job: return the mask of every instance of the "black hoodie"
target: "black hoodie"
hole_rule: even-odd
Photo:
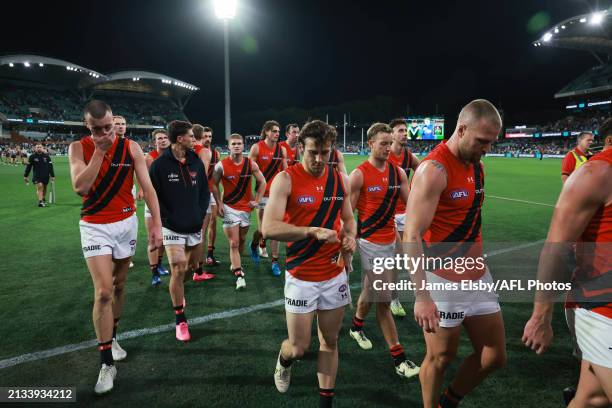
[[[204,165],[200,158],[191,150],[186,151],[185,163],[179,162],[174,155],[171,148],[167,148],[152,164],[149,171],[151,180],[157,194],[160,208],[162,226],[177,233],[188,234],[195,233],[201,230],[203,221],[209,204],[210,196]]]

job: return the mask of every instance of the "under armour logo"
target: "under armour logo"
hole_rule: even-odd
[[[323,186],[316,186],[316,191],[319,192],[323,192],[324,190]]]
[[[467,176],[467,181],[471,183],[474,183],[475,181],[474,177],[470,176],[468,178]]]

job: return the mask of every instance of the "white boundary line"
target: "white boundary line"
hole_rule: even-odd
[[[511,201],[528,204],[544,206],[549,207],[555,207],[555,205],[537,202],[524,200],[517,199],[505,197],[489,195],[484,196],[487,198],[492,198],[504,200]]]
[[[0,370],[30,362],[36,361],[81,350],[95,347],[97,344],[97,340],[89,340],[83,342],[71,344],[36,352],[24,354],[11,358],[0,360]],[[275,301],[224,311],[189,319],[190,326],[200,325],[211,321],[231,318],[248,314],[257,311],[269,309],[280,306],[284,304],[284,299],[280,299]],[[153,327],[134,330],[122,333],[117,336],[118,340],[130,339],[148,335],[172,331],[175,329],[175,324],[173,323]],[[538,241],[492,251],[487,253],[487,258],[498,255],[534,246],[543,243],[543,239]],[[361,285],[355,284],[350,286],[353,288]]]

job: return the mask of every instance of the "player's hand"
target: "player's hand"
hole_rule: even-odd
[[[144,198],[144,193],[142,189],[140,188],[139,187],[137,194],[137,199],[138,201],[142,201]]]
[[[525,326],[522,341],[525,345],[539,355],[543,354],[548,348],[552,342],[554,335],[550,319],[544,318],[533,314]]]
[[[250,208],[254,209],[257,208],[258,204],[258,202],[253,200],[250,200],[248,204]]]
[[[112,146],[113,142],[111,138],[112,133],[107,136],[94,136],[93,139],[96,150],[98,150],[102,152],[102,153],[106,153]]]
[[[345,253],[350,253],[350,254],[354,253],[354,252],[356,248],[356,242],[354,238],[352,237],[344,236],[342,239],[342,251]]]
[[[153,252],[155,250],[162,247],[163,243],[162,235],[161,230],[161,226],[158,227],[152,226],[150,230],[149,229],[148,240],[148,248],[149,252]]]
[[[337,232],[334,230],[323,228],[317,228],[312,229],[309,235],[319,241],[324,241],[327,243],[336,243],[340,242]]]
[[[225,213],[223,206],[218,206],[217,209],[217,216],[221,218],[223,218]]]
[[[415,320],[424,331],[428,333],[435,333],[439,326],[439,313],[436,305],[431,298],[429,294],[424,295],[417,295],[414,305],[414,316]]]

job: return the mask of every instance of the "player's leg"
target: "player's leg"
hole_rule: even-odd
[[[258,227],[256,231],[253,236],[253,241],[252,245],[258,245],[258,250],[259,256],[264,258],[268,258],[268,255],[266,247],[266,241],[261,233],[261,228],[264,212],[264,208],[265,204],[263,203],[261,208],[258,209],[256,214],[257,214]],[[266,198],[262,199],[265,202]]]
[[[426,345],[426,354],[420,368],[419,378],[421,384],[423,403],[424,408],[438,408],[439,399],[444,377],[445,370],[456,357],[461,331],[461,325],[453,327],[439,327],[434,334],[423,331]]]
[[[38,206],[40,207],[44,207],[43,194],[43,183],[38,181],[35,183],[36,187],[36,195],[38,202]]]
[[[151,251],[147,249],[147,254],[150,270],[152,275],[151,280],[151,286],[156,287],[162,283],[159,272],[158,267],[158,258],[159,250],[155,250]],[[150,214],[147,214],[148,210],[145,203],[145,226],[148,233],[152,227],[153,222]]]
[[[191,266],[194,272],[192,276],[192,280],[197,282],[199,281],[203,281],[214,278],[214,274],[210,274],[203,269],[205,262],[203,254],[203,249],[206,245],[206,241],[207,233],[209,226],[211,218],[211,213],[207,212],[206,216],[204,218],[202,228],[200,232],[202,239],[201,245],[198,248],[198,253],[200,258],[196,264]],[[210,211],[210,205],[209,208],[207,211]]]
[[[177,244],[165,244],[166,253],[171,270],[169,289],[172,305],[174,311],[176,323],[176,336],[178,340],[185,341],[189,340],[189,336],[184,308],[185,301],[184,290],[184,279],[187,272],[188,262],[185,252],[185,240]]]
[[[355,313],[352,319],[352,325],[349,331],[350,337],[354,339],[362,349],[367,350],[372,348],[372,342],[364,335],[364,321],[371,307],[371,302],[369,301],[369,297],[366,285],[362,285],[362,290],[359,296]]]
[[[127,352],[121,347],[117,341],[117,330],[122,311],[125,301],[125,285],[131,259],[130,257],[122,259],[113,259],[113,330],[112,336],[113,342],[112,347],[113,357],[115,361],[119,361],[124,360],[127,356]]]
[[[396,253],[402,254],[401,242],[402,242],[405,214],[395,214],[395,223],[397,232],[396,235]],[[395,289],[391,292],[392,296],[391,306],[390,304],[392,314],[397,317],[406,317],[406,312],[400,302],[399,297],[399,292]],[[395,270],[394,282],[397,282],[399,272]]]
[[[113,266],[111,254],[86,257],[86,262],[93,282],[94,290],[94,301],[92,314],[94,327],[98,344],[97,347],[100,353],[101,367],[98,379],[94,389],[95,394],[101,394],[109,392],[113,389],[116,372],[112,351],[113,315],[112,303],[113,301],[113,281],[112,272]]]
[[[282,393],[286,392],[289,388],[291,375],[291,366],[294,361],[301,358],[310,347],[312,323],[315,312],[313,311],[305,313],[293,313],[286,310],[286,319],[288,334],[288,338],[282,341],[274,375],[274,380],[278,391]]]
[[[217,233],[217,220],[218,208],[216,204],[213,204],[214,200],[211,193],[211,203],[210,207],[211,213],[211,218],[209,222],[208,235],[208,244],[207,249],[206,264],[209,266],[217,266],[221,263],[215,259],[214,255],[215,245]]]
[[[505,331],[501,311],[491,314],[465,317],[463,324],[472,344],[474,351],[461,364],[448,390],[451,399],[459,400],[466,395],[482,382],[492,372],[505,366],[507,360]]]
[[[279,241],[271,240],[270,239],[270,244],[272,256],[271,260],[272,264],[271,263],[272,274],[275,276],[280,276],[281,274],[281,270],[279,264],[278,266],[279,253],[279,249],[280,245]]]
[[[597,376],[595,370],[597,366],[593,365],[587,361],[582,360],[579,381],[575,396],[567,406],[572,408],[595,407],[600,408],[609,407],[612,400],[612,392],[609,400],[606,393],[602,386],[607,381],[612,383],[612,369],[604,369],[604,378]],[[604,380],[600,381],[600,377]]]
[[[243,253],[247,235],[249,230],[249,225],[244,226],[243,227],[241,223],[239,230],[239,252],[240,256]]]
[[[42,186],[42,199],[45,204],[46,204],[47,200],[46,201],[47,193],[47,188],[49,181],[49,179],[47,179],[43,181]]]
[[[338,350],[337,343],[344,313],[344,306],[330,310],[317,310],[317,316],[318,336],[320,345],[317,357],[317,374],[319,386],[320,402],[320,407],[331,407],[334,393],[338,364]]]
[[[230,270],[236,279],[236,289],[239,290],[247,286],[244,276],[244,272],[242,268],[239,249],[240,245],[240,225],[238,221],[234,220],[232,224],[228,224],[224,223],[223,229],[228,241],[230,256]],[[229,221],[226,216],[226,221],[229,222]]]

